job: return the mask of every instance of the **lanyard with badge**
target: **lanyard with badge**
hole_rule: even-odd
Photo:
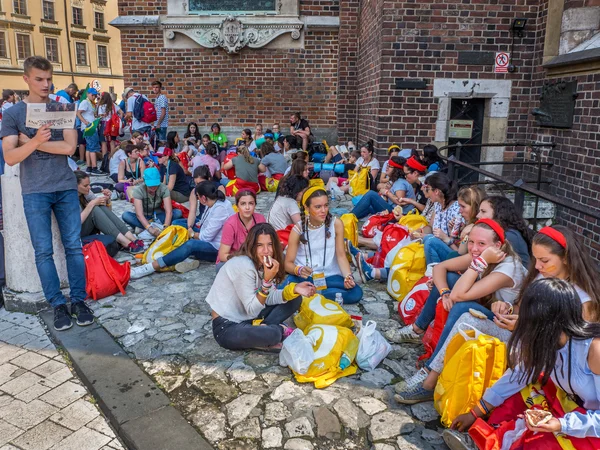
[[[319,291],[327,289],[327,284],[324,272],[325,264],[326,260],[327,238],[327,229],[324,225],[325,236],[324,245],[324,251],[323,262],[321,271],[312,273],[313,283],[317,291]],[[309,253],[306,257],[306,262],[312,269],[312,262],[313,260],[309,233],[307,233],[307,242]],[[309,254],[310,256],[310,266],[309,263]]]

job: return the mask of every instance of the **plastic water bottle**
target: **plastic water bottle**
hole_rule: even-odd
[[[351,362],[350,358],[345,354],[347,353],[343,353],[340,359],[339,366],[341,370],[345,370],[351,363]]]
[[[343,306],[343,300],[342,293],[338,292],[339,293],[336,293],[335,301],[341,306],[339,307]]]

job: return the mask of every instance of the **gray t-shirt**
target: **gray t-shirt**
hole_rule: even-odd
[[[259,170],[258,168],[260,161],[258,158],[253,158],[253,164],[248,163],[243,156],[237,156],[231,160],[234,166],[236,173],[236,177],[249,182],[258,183],[258,174]]]
[[[43,193],[49,193],[77,189],[77,184],[75,176],[68,164],[67,156],[52,154],[36,150],[20,163],[20,178],[22,194]],[[21,132],[31,139],[35,136],[37,129],[25,127],[27,103],[21,101],[3,113],[1,134],[2,138],[9,136],[18,136]],[[63,130],[51,130],[51,141],[63,141]]]
[[[271,176],[278,174],[284,174],[287,168],[287,163],[284,156],[282,154],[273,152],[265,156],[261,161],[262,164],[267,167]]]

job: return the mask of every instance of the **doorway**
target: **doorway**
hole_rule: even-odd
[[[484,120],[485,98],[473,98],[469,99],[453,98],[451,101],[451,105],[448,140],[448,145],[465,144],[476,145],[472,147],[461,148],[458,157],[459,160],[469,164],[481,162],[481,147],[477,147],[482,143]],[[461,167],[458,170],[458,179],[461,184],[478,181],[478,174]],[[448,156],[456,155],[457,149],[453,148],[449,150]]]

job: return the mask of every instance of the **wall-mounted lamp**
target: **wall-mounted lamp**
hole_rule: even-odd
[[[524,18],[517,18],[519,19],[514,19],[511,29],[518,37],[523,37],[523,32],[526,25],[528,19]]]
[[[514,19],[511,27],[512,33],[512,39],[510,55],[510,62],[507,68],[508,72],[511,73],[515,72],[517,69],[515,65],[514,65],[512,61],[514,48],[514,44],[515,36],[523,37],[523,32],[525,28],[528,19],[524,18],[518,18]]]

